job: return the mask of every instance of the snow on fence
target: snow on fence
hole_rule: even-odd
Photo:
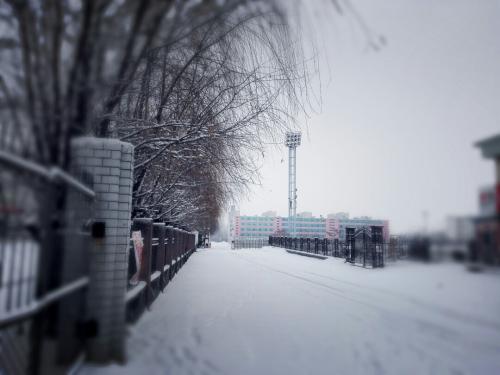
[[[195,250],[196,237],[194,233],[162,223],[153,223],[152,219],[145,218],[133,219],[129,251],[127,296],[126,297],[127,321],[134,322],[140,317],[147,307],[151,305],[158,295],[181,268]]]

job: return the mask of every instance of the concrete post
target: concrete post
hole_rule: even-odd
[[[105,139],[90,137],[83,137],[72,140],[72,163],[91,175],[94,183],[93,188],[96,193],[94,208],[94,224],[99,234],[93,240],[90,258],[90,282],[88,290],[87,309],[88,318],[97,324],[97,336],[88,340],[88,360],[102,362],[113,360],[125,361],[125,298],[127,282],[128,255],[132,198],[133,158],[133,148],[131,144],[112,139]]]

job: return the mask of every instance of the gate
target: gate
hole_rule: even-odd
[[[359,264],[365,267],[370,266],[373,268],[384,266],[384,248],[382,226],[372,226],[370,227],[362,227],[356,230],[353,228],[346,228],[346,262],[354,264]]]
[[[55,167],[48,168],[0,150],[0,373],[11,374],[65,373],[75,363],[82,359],[85,334],[91,331],[89,323],[84,320],[85,292],[88,283],[88,257],[94,192],[88,188],[92,184],[83,172],[77,178]]]

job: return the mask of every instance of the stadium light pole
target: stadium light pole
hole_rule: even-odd
[[[289,214],[288,217],[288,225],[289,231],[292,237],[296,237],[296,222],[295,224],[297,201],[296,176],[296,151],[297,147],[301,144],[301,132],[287,132],[286,135],[285,144],[289,149],[289,178],[288,201]]]

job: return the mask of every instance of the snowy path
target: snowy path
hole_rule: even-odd
[[[223,247],[196,252],[153,306],[131,330],[128,347],[130,361],[125,368],[115,365],[102,368],[84,368],[83,374],[243,374],[500,374],[500,274],[469,274],[459,265],[425,265],[402,262],[383,269],[369,270],[344,264],[340,259],[319,260],[288,254],[281,249],[244,250],[232,251]]]

